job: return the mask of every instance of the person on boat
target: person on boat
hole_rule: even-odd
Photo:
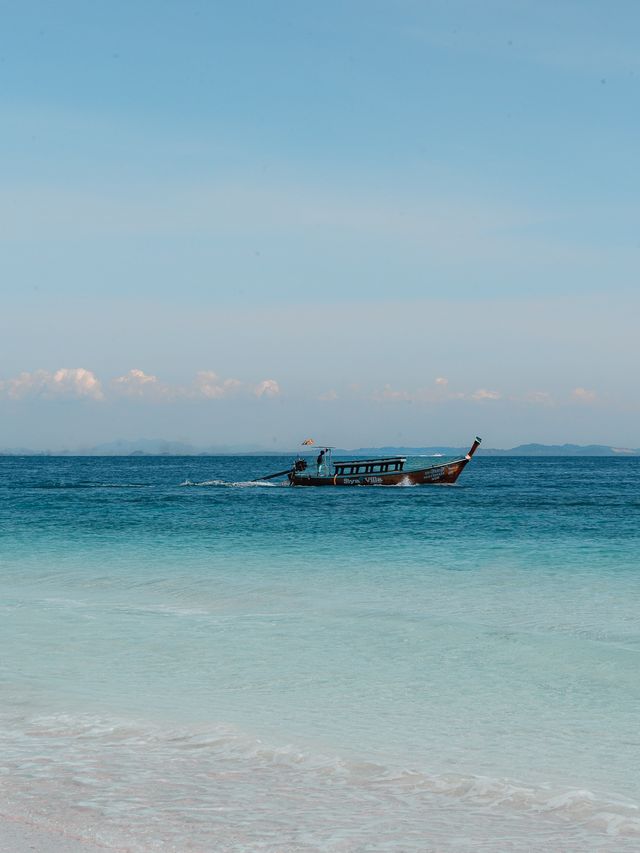
[[[319,476],[321,474],[324,461],[325,453],[326,455],[326,449],[322,449],[319,454],[317,458],[317,472]]]

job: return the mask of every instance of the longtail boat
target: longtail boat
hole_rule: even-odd
[[[260,478],[262,480],[286,476],[292,486],[332,486],[417,485],[452,484],[456,482],[462,471],[471,459],[481,443],[481,439],[477,436],[467,454],[449,461],[440,461],[426,465],[423,458],[415,457],[407,464],[408,456],[394,456],[369,459],[360,458],[332,460],[331,448],[322,448],[315,464],[310,465],[307,459],[299,455],[290,469]],[[314,443],[309,439],[302,443],[308,445]]]

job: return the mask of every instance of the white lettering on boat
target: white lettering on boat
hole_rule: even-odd
[[[424,472],[423,480],[433,480],[438,479],[444,474],[445,470],[444,468],[435,468],[437,469],[432,469]]]

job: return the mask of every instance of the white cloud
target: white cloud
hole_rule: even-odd
[[[209,370],[198,371],[190,385],[171,385],[161,382],[158,377],[138,369],[132,369],[122,376],[118,377],[112,381],[112,387],[116,393],[130,397],[170,401],[192,399],[216,400],[227,397],[239,391],[251,392],[258,397],[276,396],[281,392],[278,383],[272,379],[264,380],[254,387],[234,378],[221,378],[216,372]]]
[[[576,387],[571,393],[571,400],[578,402],[588,404],[595,402],[597,395],[593,390],[586,389],[582,387]]]
[[[194,385],[195,394],[209,399],[217,399],[225,396],[237,390],[241,387],[242,383],[238,380],[231,378],[221,380],[214,371],[201,371],[196,374]]]
[[[0,384],[0,392],[4,392],[10,399],[23,399],[29,397],[42,397],[48,399],[85,399],[102,400],[104,397],[99,380],[92,372],[84,368],[61,368],[52,373],[45,370],[38,370],[31,372],[23,372],[18,376]]]
[[[266,396],[271,397],[277,396],[281,393],[279,385],[277,381],[272,379],[265,379],[258,384],[254,389],[255,396],[260,397]]]
[[[440,378],[435,382],[438,386],[436,389],[430,388],[417,389],[413,391],[408,391],[404,389],[394,389],[391,385],[387,384],[381,389],[375,390],[370,398],[377,402],[388,402],[386,401],[425,403],[442,403],[449,400],[464,399],[466,394],[459,392],[453,392],[448,389],[448,380]]]
[[[481,388],[476,391],[471,395],[470,399],[475,401],[492,400],[496,400],[500,399],[502,395],[498,391],[489,390]]]
[[[436,381],[437,388],[417,389],[413,391],[409,391],[402,389],[396,389],[388,384],[381,389],[375,390],[370,398],[377,402],[395,402],[430,403],[440,404],[455,400],[471,400],[475,401],[496,400],[503,398],[500,392],[482,388],[470,394],[449,390],[447,378],[439,377]]]
[[[529,391],[520,399],[524,402],[540,405],[552,405],[554,401],[552,396],[549,392],[543,391]]]
[[[53,375],[52,387],[55,393],[67,396],[82,397],[87,397],[102,400],[103,396],[99,381],[92,371],[82,368],[63,368],[56,371]]]
[[[191,383],[184,385],[171,385],[160,380],[156,375],[148,373],[139,368],[132,368],[124,374],[116,377],[109,382],[110,396],[141,400],[169,402],[179,400],[198,399],[211,400],[227,397],[239,391],[261,398],[276,397],[282,392],[276,379],[266,379],[254,385],[232,378],[221,379],[214,371],[198,371]],[[0,382],[0,396],[18,400],[30,397],[104,400],[105,396],[100,382],[92,372],[83,368],[63,368],[53,372],[42,370],[24,372],[13,378]]]
[[[321,401],[334,401],[338,399],[338,393],[333,389],[331,389],[319,395],[318,399]]]
[[[135,368],[128,371],[127,373],[112,380],[112,386],[117,393],[125,396],[141,398],[146,397],[159,397],[166,396],[170,394],[168,387],[161,383],[155,375],[147,374],[140,369]]]
[[[391,385],[387,384],[380,390],[373,391],[372,399],[377,402],[396,401],[403,401],[408,402],[412,401],[414,395],[404,390],[393,389]]]
[[[224,397],[241,388],[242,384],[239,380],[231,378],[221,379],[214,371],[199,371],[191,384],[174,386],[161,382],[158,377],[136,368],[117,378],[112,381],[112,386],[116,393],[129,397],[170,401],[178,399],[218,399]]]

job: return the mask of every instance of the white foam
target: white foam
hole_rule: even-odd
[[[230,482],[222,480],[209,480],[198,482],[193,482],[188,479],[178,485],[185,487],[232,487],[236,488],[257,487],[278,487],[284,485],[288,485],[288,483],[276,483],[269,481],[246,481]]]
[[[46,828],[62,825],[76,835],[135,851],[164,850],[387,850],[485,851],[502,849],[515,851],[613,849],[602,845],[614,837],[616,853],[636,849],[640,841],[640,820],[634,803],[580,789],[554,789],[480,775],[432,774],[306,750],[291,744],[273,745],[228,724],[194,727],[168,728],[116,719],[61,714],[5,720],[0,730],[0,749],[3,756],[4,812],[20,820],[26,815]]]

